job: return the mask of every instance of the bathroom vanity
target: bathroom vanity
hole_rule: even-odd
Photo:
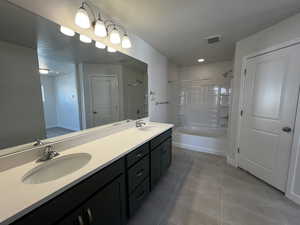
[[[1,178],[11,180],[0,189],[4,189],[15,183],[19,187],[11,187],[11,193],[6,189],[7,195],[2,199],[9,204],[1,212],[0,224],[25,225],[91,225],[95,224],[116,225],[126,224],[126,222],[139,208],[171,164],[172,154],[172,124],[148,123],[153,125],[140,128],[133,127],[97,140],[60,152],[61,155],[51,161],[78,154],[88,154],[92,157],[89,162],[80,169],[76,171],[56,179],[43,181],[39,180],[26,180],[26,172],[37,166],[37,162],[31,162],[3,172]],[[15,215],[8,216],[12,213],[11,209],[15,209]],[[14,195],[14,199],[6,200]],[[30,201],[33,205],[28,205]]]

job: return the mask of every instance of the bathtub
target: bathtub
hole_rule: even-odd
[[[173,144],[178,147],[196,151],[209,153],[219,155],[225,155],[228,147],[227,132],[227,128],[219,128],[197,127],[177,127],[174,131],[173,140]]]

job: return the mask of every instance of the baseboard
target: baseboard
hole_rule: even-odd
[[[206,148],[198,146],[185,144],[176,142],[173,142],[173,145],[177,147],[182,148],[189,150],[200,152],[208,153],[222,156],[224,156],[227,154],[223,151],[221,151],[214,149]]]
[[[226,158],[227,158],[227,163],[232,166],[237,167],[236,160],[232,158],[231,159],[228,155]]]

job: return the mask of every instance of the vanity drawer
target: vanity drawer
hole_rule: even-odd
[[[150,191],[149,185],[150,186],[149,182],[150,182],[148,177],[142,184],[140,184],[137,188],[132,194],[129,199],[129,215],[132,216],[137,210],[141,205],[145,199],[148,195]]]
[[[128,187],[129,193],[132,193],[134,190],[143,180],[149,176],[149,156],[146,156],[132,167],[128,170]]]
[[[126,156],[127,168],[132,166],[135,163],[141,159],[149,153],[149,143],[146,143],[127,155],[128,156]]]
[[[152,151],[155,148],[165,140],[170,137],[172,136],[172,129],[170,129],[165,132],[156,137],[150,141],[150,146]]]

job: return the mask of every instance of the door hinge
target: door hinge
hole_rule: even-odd
[[[242,118],[243,114],[243,110],[240,111],[240,115]]]
[[[237,148],[237,153],[240,153],[240,148]]]

